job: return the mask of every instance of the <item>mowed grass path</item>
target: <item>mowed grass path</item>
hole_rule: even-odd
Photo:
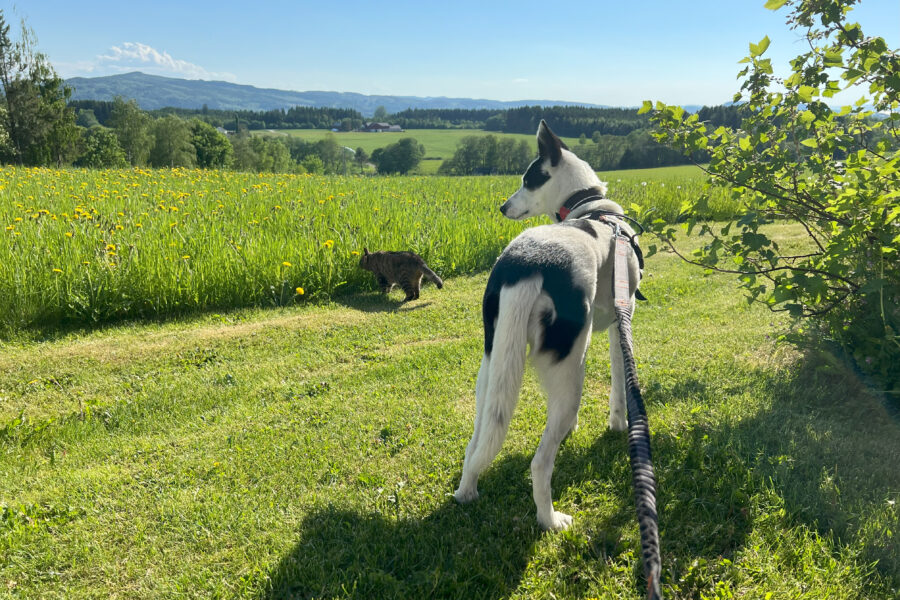
[[[545,535],[536,526],[528,466],[543,427],[544,400],[530,371],[504,450],[480,482],[481,499],[463,507],[451,500],[472,426],[475,378],[481,353],[480,299],[487,275],[449,278],[443,291],[427,285],[419,301],[400,306],[398,292],[387,299],[373,292],[345,297],[341,303],[215,314],[162,324],[122,325],[41,342],[0,345],[0,596],[15,598],[641,598],[639,554],[625,435],[606,431],[609,372],[606,335],[596,335],[590,352],[580,427],[561,447],[553,480],[555,504],[576,517],[573,530]],[[900,471],[900,425],[840,364],[823,357],[805,356],[771,341],[784,324],[763,308],[748,307],[730,278],[704,275],[667,254],[650,257],[642,289],[651,300],[640,305],[635,320],[638,366],[649,412],[658,479],[664,586],[669,598],[895,598],[900,586]],[[796,228],[780,227],[781,241],[798,235]]]

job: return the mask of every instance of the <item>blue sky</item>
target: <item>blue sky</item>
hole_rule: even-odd
[[[546,1],[364,2],[352,0],[225,2],[156,0],[152,3],[90,0],[29,0],[17,3],[1,0],[0,4],[13,32],[22,16],[37,35],[38,45],[63,77],[110,75],[137,70],[166,76],[220,80],[278,89],[343,91],[371,94],[468,97],[500,100],[549,99],[633,107],[648,99],[680,104],[717,104],[728,101],[739,87],[735,78],[750,43],[768,35],[773,42],[767,54],[780,66],[804,49],[798,33],[785,26],[785,10],[774,12],[763,9],[764,0],[622,1],[597,0],[560,2]],[[900,0],[863,0],[852,14],[867,35],[884,36],[891,48],[900,48]]]

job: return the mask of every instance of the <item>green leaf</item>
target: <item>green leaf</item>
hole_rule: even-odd
[[[777,10],[781,8],[785,3],[786,5],[787,0],[768,0],[764,6],[766,9],[773,10]]]
[[[750,43],[750,49],[751,57],[756,57],[762,55],[766,51],[770,44],[769,36],[766,36],[757,44]]]
[[[638,114],[643,114],[648,112],[653,109],[652,108],[653,106],[651,101],[647,100],[645,100],[642,105],[640,109],[638,110]]]
[[[802,123],[810,123],[816,120],[816,115],[811,111],[807,110],[800,113],[799,118]]]
[[[797,94],[802,102],[809,102],[812,100],[813,94],[816,90],[810,86],[801,85],[797,90]]]

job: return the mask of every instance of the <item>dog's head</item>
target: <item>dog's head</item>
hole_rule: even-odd
[[[537,139],[539,155],[529,166],[523,175],[521,187],[500,208],[503,215],[511,219],[518,220],[542,214],[554,216],[569,196],[575,192],[592,187],[600,187],[605,192],[605,184],[600,182],[592,168],[568,149],[564,142],[552,132],[546,122],[542,120],[537,131]]]

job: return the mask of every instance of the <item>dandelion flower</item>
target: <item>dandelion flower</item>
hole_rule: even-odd
[[[324,247],[329,249],[333,246],[334,242],[333,240],[329,239],[330,240],[326,240],[323,244]]]
[[[53,267],[52,272],[57,273],[62,273],[64,272],[60,269],[58,268],[54,268]]]
[[[73,233],[71,232],[66,232],[65,235],[66,237],[71,238],[73,237]]]
[[[282,264],[282,266],[287,267],[291,267],[292,265],[293,264],[287,261],[283,261]]]
[[[305,292],[303,288],[301,287],[297,287],[296,290],[295,289],[297,295],[304,295]]]

